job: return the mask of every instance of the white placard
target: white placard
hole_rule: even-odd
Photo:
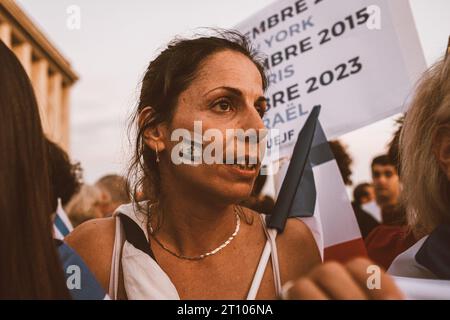
[[[413,300],[450,300],[450,281],[446,280],[440,280],[424,279],[401,277],[393,277],[395,282],[404,294],[406,299]]]
[[[270,69],[268,93],[269,108],[264,120],[267,128],[276,128],[280,130],[280,136],[269,141],[268,147],[278,144],[280,148],[279,157],[290,157],[296,138],[310,111],[314,105],[322,105],[320,120],[326,134],[329,139],[351,131],[399,112],[407,99],[415,82],[426,66],[408,0],[349,0],[343,1],[321,0],[281,0],[260,11],[239,25],[237,29],[246,35],[260,51],[267,55],[266,64]]]

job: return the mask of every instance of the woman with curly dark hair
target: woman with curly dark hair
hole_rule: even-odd
[[[82,170],[79,163],[72,163],[66,151],[65,151],[58,145],[47,138],[46,138],[48,154],[49,156],[49,167],[51,187],[52,203],[52,212],[55,212],[57,207],[58,199],[60,199],[62,206],[65,206],[75,194],[79,192],[82,182]]]
[[[352,277],[355,270],[365,270],[369,262],[357,261],[346,267],[335,264],[321,266],[320,254],[310,230],[300,219],[288,219],[285,231],[277,237],[275,231],[266,227],[264,214],[239,206],[250,195],[261,165],[261,157],[254,163],[249,162],[250,151],[240,158],[231,152],[232,161],[194,164],[178,163],[173,158],[196,156],[192,151],[192,140],[182,151],[171,137],[176,132],[194,132],[199,121],[205,130],[214,130],[223,146],[227,130],[259,131],[264,129],[262,118],[266,109],[265,91],[267,84],[263,65],[243,35],[232,32],[224,32],[219,35],[175,40],[150,63],[143,80],[139,104],[135,112],[136,141],[129,181],[137,187],[131,190],[148,190],[151,201],[120,206],[112,218],[92,221],[79,226],[67,239],[86,261],[113,299],[275,299],[282,295],[282,285],[289,283],[293,284],[287,298],[310,298],[383,297],[385,293],[395,297],[401,297],[388,278],[384,279],[382,292],[366,290],[365,280]],[[238,141],[250,149],[251,143],[243,139]],[[299,277],[308,277],[294,283]]]

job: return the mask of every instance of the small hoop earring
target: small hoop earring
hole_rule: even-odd
[[[159,163],[160,161],[158,147],[156,143],[155,147],[156,145],[156,162]]]

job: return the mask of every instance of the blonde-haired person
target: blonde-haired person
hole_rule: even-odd
[[[402,198],[406,207],[408,224],[414,234],[419,241],[413,246],[397,257],[392,264],[389,270],[392,275],[419,278],[434,278],[450,280],[450,252],[447,247],[450,242],[450,58],[448,57],[439,61],[424,74],[417,88],[416,93],[406,117],[400,141],[401,177],[403,184]]]
[[[75,195],[67,205],[65,209],[72,223],[75,227],[81,224],[86,221],[103,217],[101,209],[102,201],[102,192],[98,187],[84,184],[81,188],[79,192]]]

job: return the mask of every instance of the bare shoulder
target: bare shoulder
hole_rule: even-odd
[[[283,282],[295,279],[308,273],[316,266],[321,263],[320,253],[314,238],[310,230],[302,220],[295,218],[291,218],[287,220],[285,229],[282,233],[278,235],[277,242],[282,279]]]
[[[287,281],[295,279],[308,273],[316,266],[321,263],[320,253],[315,240],[308,226],[301,220],[297,218],[291,218],[287,220],[284,231],[277,236],[277,247],[282,279],[283,283]],[[260,219],[261,215],[251,209],[245,208],[246,217],[253,221],[256,221]],[[257,228],[258,223],[253,223],[254,227]]]
[[[80,225],[71,232],[65,239],[66,243],[77,252],[88,266],[94,275],[106,291],[108,290],[112,256],[115,236],[115,218],[105,218],[103,219],[98,219],[90,220]]]

